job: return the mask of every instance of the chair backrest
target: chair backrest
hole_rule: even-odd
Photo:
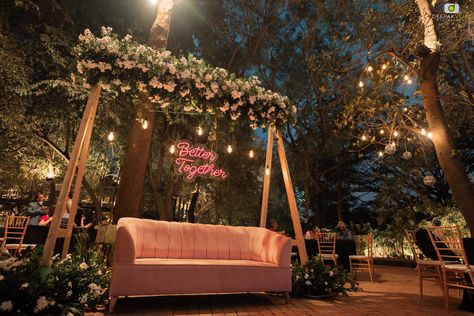
[[[319,251],[320,254],[335,254],[336,246],[336,233],[332,232],[318,232],[316,235]]]
[[[356,246],[356,253],[359,255],[366,255],[370,258],[372,258],[373,254],[373,238],[371,234],[366,234],[368,235],[356,235],[355,234],[354,239]]]
[[[458,225],[453,226],[436,226],[426,227],[431,241],[439,259],[443,265],[447,262],[457,262],[462,263],[468,267],[469,265],[465,251],[461,234]]]
[[[405,230],[404,232],[406,238],[408,242],[413,255],[415,261],[418,266],[419,261],[426,257],[425,256],[421,250],[419,248],[416,243],[416,230]]]
[[[21,248],[29,220],[29,217],[25,216],[11,216],[5,216],[4,237],[3,244],[18,244],[18,248]]]

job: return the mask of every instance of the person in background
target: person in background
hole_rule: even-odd
[[[353,238],[353,234],[351,230],[347,228],[346,224],[342,221],[339,221],[336,228],[336,237],[339,238],[349,238],[347,239]]]
[[[53,219],[53,217],[51,217],[47,214],[42,216],[41,217],[38,223],[39,226],[45,226],[50,224],[50,223]]]
[[[68,199],[66,203],[66,209],[61,219],[61,223],[60,227],[63,228],[67,228],[68,223],[71,211],[72,211],[73,201],[72,199],[73,195],[71,191],[68,195]],[[74,227],[78,226],[74,224]]]
[[[269,230],[276,232],[278,228],[278,223],[276,219],[271,219],[270,221],[270,225]]]
[[[32,225],[38,225],[42,216],[47,215],[47,210],[45,206],[43,206],[43,203],[45,199],[44,195],[40,193],[39,193],[35,195],[35,200],[34,202],[30,202],[26,208],[26,212],[27,216],[30,216],[29,224]]]

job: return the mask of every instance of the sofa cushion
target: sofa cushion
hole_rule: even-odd
[[[170,265],[183,267],[202,266],[208,266],[209,268],[222,266],[227,267],[261,267],[274,268],[278,266],[273,263],[264,262],[260,261],[248,260],[233,260],[211,259],[193,259],[155,258],[142,258],[134,260],[136,265],[147,265],[159,267],[160,266],[170,266]]]

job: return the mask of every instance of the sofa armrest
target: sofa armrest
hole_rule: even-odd
[[[291,256],[292,242],[291,238],[289,238],[273,232],[272,231],[267,245],[268,249],[267,255],[267,262],[270,262],[276,264],[280,267],[290,267],[291,263]]]
[[[115,261],[119,263],[134,263],[136,256],[135,243],[131,233],[127,226],[121,226],[117,228],[116,238]]]

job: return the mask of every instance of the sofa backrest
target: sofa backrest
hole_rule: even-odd
[[[240,227],[184,223],[171,222],[132,218],[121,218],[118,223],[118,238],[120,239],[122,234],[130,234],[133,240],[135,258],[183,258],[206,259],[232,259],[266,261],[273,260],[273,250],[281,238],[286,238],[264,228],[252,227]]]

